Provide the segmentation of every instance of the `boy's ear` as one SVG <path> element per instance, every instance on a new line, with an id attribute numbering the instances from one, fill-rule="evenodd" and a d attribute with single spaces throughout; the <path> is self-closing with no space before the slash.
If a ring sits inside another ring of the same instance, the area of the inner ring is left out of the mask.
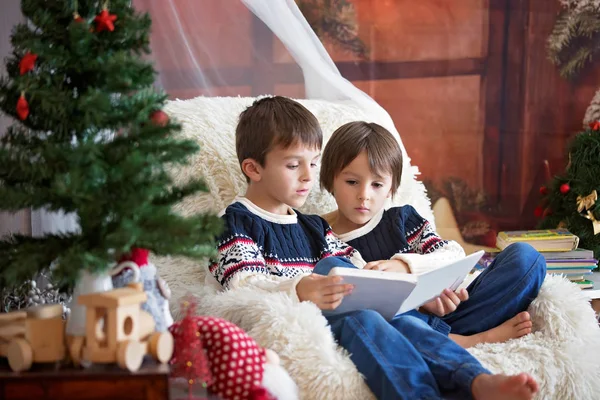
<path id="1" fill-rule="evenodd" d="M 244 174 L 249 178 L 251 182 L 259 182 L 261 179 L 262 168 L 256 160 L 249 158 L 242 160 L 241 168 Z"/>

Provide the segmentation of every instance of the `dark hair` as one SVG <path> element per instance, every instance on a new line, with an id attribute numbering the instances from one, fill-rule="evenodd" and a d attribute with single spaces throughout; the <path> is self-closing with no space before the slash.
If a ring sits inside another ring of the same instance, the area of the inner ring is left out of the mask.
<path id="1" fill-rule="evenodd" d="M 296 101 L 282 96 L 273 96 L 257 100 L 240 114 L 239 120 L 236 130 L 236 151 L 240 166 L 244 159 L 254 159 L 263 167 L 267 153 L 276 146 L 281 146 L 285 148 L 298 143 L 320 150 L 322 146 L 322 132 L 316 117 L 307 109 Z"/>
<path id="2" fill-rule="evenodd" d="M 396 192 L 400 184 L 402 171 L 402 153 L 398 142 L 388 130 L 377 124 L 360 121 L 348 123 L 340 127 L 334 132 L 326 145 L 321 158 L 320 185 L 331 194 L 333 190 L 333 184 L 335 177 L 363 151 L 367 152 L 370 169 L 377 174 L 388 173 L 392 174 L 392 195 Z"/>

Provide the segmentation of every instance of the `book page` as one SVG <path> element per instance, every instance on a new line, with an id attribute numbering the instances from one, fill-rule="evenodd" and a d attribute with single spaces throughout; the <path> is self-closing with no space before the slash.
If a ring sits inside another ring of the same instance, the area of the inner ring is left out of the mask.
<path id="1" fill-rule="evenodd" d="M 417 276 L 417 285 L 408 298 L 400 307 L 396 314 L 403 313 L 415 309 L 439 296 L 445 288 L 449 288 L 454 291 L 456 290 L 483 255 L 485 251 L 478 251 L 478 252 L 434 270 Z"/>
<path id="2" fill-rule="evenodd" d="M 407 299 L 415 287 L 417 277 L 410 274 L 380 271 L 345 268 L 333 268 L 328 275 L 334 275 L 343 276 L 344 282 L 355 286 L 351 295 L 345 297 L 340 305 L 335 310 L 329 311 L 323 311 L 324 316 L 335 315 L 352 311 L 368 309 L 374 310 L 380 313 L 386 320 L 390 320 L 395 316 L 399 306 Z"/>

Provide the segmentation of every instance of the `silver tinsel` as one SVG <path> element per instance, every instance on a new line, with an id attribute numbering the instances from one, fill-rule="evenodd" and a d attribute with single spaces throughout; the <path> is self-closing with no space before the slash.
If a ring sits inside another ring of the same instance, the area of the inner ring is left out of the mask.
<path id="1" fill-rule="evenodd" d="M 42 273 L 36 279 L 29 281 L 18 287 L 14 288 L 4 288 L 1 290 L 2 300 L 2 312 L 8 312 L 26 308 L 32 306 L 46 304 L 63 304 L 63 317 L 68 317 L 70 310 L 67 306 L 71 300 L 71 296 L 65 293 L 61 293 L 52 283 L 52 280 L 48 273 Z"/>

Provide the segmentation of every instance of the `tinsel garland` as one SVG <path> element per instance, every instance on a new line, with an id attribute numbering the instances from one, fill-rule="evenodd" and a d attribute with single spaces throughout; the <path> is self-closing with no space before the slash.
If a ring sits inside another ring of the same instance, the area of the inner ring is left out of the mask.
<path id="1" fill-rule="evenodd" d="M 63 317 L 68 317 L 70 310 L 66 305 L 72 300 L 70 295 L 62 292 L 53 284 L 49 273 L 42 273 L 34 280 L 28 281 L 18 287 L 8 288 L 4 288 L 0 291 L 2 298 L 2 312 L 9 312 L 14 311 L 32 306 L 46 304 L 63 304 Z"/>

